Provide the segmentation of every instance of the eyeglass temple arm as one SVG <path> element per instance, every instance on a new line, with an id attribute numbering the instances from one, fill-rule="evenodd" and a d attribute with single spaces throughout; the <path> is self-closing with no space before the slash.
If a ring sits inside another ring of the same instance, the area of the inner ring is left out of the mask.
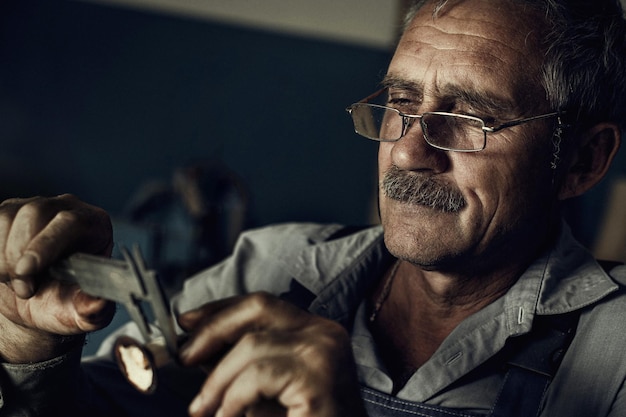
<path id="1" fill-rule="evenodd" d="M 519 125 L 528 122 L 541 119 L 552 117 L 559 117 L 558 123 L 562 125 L 562 121 L 560 120 L 560 116 L 566 112 L 561 111 L 559 112 L 554 112 L 546 114 L 515 120 L 504 123 L 498 126 L 492 127 L 485 126 L 483 129 L 486 132 L 492 133 L 507 128 Z"/>
<path id="2" fill-rule="evenodd" d="M 361 100 L 356 103 L 366 103 L 380 95 L 386 90 L 387 90 L 387 87 L 385 87 L 378 90 Z"/>
<path id="3" fill-rule="evenodd" d="M 356 104 L 368 103 L 371 100 L 382 94 L 386 89 L 387 91 L 387 87 L 380 89 L 359 101 L 355 103 L 354 104 L 347 107 L 346 110 L 349 113 L 351 113 L 353 105 Z"/>

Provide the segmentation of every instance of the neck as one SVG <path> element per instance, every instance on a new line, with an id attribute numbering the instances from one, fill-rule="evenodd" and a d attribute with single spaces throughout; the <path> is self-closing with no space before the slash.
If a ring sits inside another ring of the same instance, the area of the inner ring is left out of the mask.
<path id="1" fill-rule="evenodd" d="M 435 271 L 425 271 L 406 262 L 401 262 L 396 278 L 396 289 L 394 299 L 395 303 L 408 305 L 423 306 L 435 315 L 439 315 L 443 318 L 453 316 L 460 316 L 464 318 L 483 308 L 504 294 L 516 281 L 521 274 L 520 270 L 512 268 L 511 270 L 501 271 L 491 276 L 482 275 L 476 276 L 446 274 Z"/>
<path id="2" fill-rule="evenodd" d="M 396 268 L 391 268 L 386 279 L 383 279 L 374 297 L 378 304 L 376 314 L 373 314 L 372 330 L 397 389 L 404 385 L 407 379 L 432 356 L 444 340 L 461 321 L 502 296 L 515 282 L 522 271 L 503 271 L 497 276 L 462 276 L 453 276 L 433 271 L 426 271 L 405 261 L 400 261 Z"/>

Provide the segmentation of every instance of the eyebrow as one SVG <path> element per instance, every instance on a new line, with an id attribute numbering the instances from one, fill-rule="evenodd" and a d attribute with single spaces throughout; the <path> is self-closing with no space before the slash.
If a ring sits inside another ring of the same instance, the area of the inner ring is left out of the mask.
<path id="1" fill-rule="evenodd" d="M 443 88 L 444 92 L 443 97 L 453 97 L 464 103 L 494 115 L 512 114 L 517 107 L 510 101 L 485 91 L 470 90 L 454 85 L 447 85 Z"/>
<path id="2" fill-rule="evenodd" d="M 422 83 L 417 82 L 394 76 L 390 75 L 386 75 L 381 82 L 381 86 L 384 88 L 395 88 L 409 91 L 419 93 L 423 95 L 424 91 L 424 87 Z"/>
<path id="3" fill-rule="evenodd" d="M 447 84 L 440 89 L 439 94 L 443 99 L 450 98 L 494 115 L 501 114 L 512 114 L 517 107 L 510 101 L 485 91 L 481 91 L 465 88 L 458 85 L 451 84 Z M 380 85 L 385 88 L 392 88 L 410 91 L 418 94 L 423 97 L 425 89 L 423 83 L 414 81 L 391 75 L 386 75 Z"/>

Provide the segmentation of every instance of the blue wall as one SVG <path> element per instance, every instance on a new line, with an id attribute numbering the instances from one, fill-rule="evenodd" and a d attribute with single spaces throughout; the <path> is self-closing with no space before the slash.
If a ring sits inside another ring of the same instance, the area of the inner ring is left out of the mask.
<path id="1" fill-rule="evenodd" d="M 358 224 L 367 221 L 375 164 L 376 145 L 354 135 L 344 107 L 372 91 L 388 63 L 388 52 L 277 35 L 216 24 L 71 1 L 47 0 L 8 1 L 2 4 L 1 30 L 0 99 L 2 151 L 0 155 L 0 197 L 71 192 L 116 214 L 121 212 L 136 189 L 148 179 L 169 179 L 174 168 L 199 159 L 219 160 L 237 171 L 251 190 L 250 226 L 290 220 L 338 221 Z"/>

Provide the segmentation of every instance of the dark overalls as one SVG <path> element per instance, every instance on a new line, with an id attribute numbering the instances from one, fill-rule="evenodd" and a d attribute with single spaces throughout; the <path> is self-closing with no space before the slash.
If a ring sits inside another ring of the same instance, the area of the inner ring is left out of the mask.
<path id="1" fill-rule="evenodd" d="M 502 386 L 492 409 L 487 417 L 535 417 L 539 415 L 544 395 L 574 335 L 578 320 L 579 312 L 565 315 L 550 317 L 540 317 L 533 327 L 533 331 L 529 334 L 516 339 L 506 347 L 506 372 Z M 369 417 L 473 417 L 486 415 L 461 410 L 434 406 L 404 400 L 363 387 L 361 392 Z"/>

